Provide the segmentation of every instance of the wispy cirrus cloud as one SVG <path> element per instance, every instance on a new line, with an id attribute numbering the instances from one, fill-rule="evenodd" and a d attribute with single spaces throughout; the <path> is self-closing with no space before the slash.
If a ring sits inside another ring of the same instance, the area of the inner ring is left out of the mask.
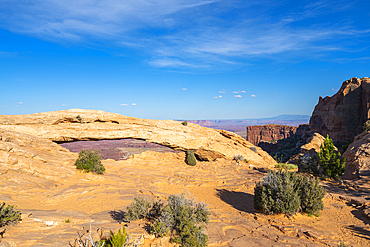
<path id="1" fill-rule="evenodd" d="M 355 3 L 344 1 L 303 1 L 293 8 L 288 1 L 280 2 L 267 0 L 261 1 L 213 0 L 130 0 L 124 1 L 108 0 L 104 1 L 94 0 L 75 1 L 71 0 L 17 0 L 0 0 L 1 5 L 0 18 L 0 27 L 15 32 L 57 42 L 63 42 L 110 47 L 138 50 L 145 52 L 143 60 L 158 68 L 180 68 L 196 70 L 243 66 L 253 60 L 263 58 L 280 59 L 281 54 L 288 54 L 293 57 L 300 57 L 315 54 L 321 55 L 337 51 L 345 51 L 352 49 L 355 39 L 369 35 L 370 30 L 356 28 L 352 22 L 324 19 L 319 19 L 331 13 L 343 13 L 351 9 Z"/>

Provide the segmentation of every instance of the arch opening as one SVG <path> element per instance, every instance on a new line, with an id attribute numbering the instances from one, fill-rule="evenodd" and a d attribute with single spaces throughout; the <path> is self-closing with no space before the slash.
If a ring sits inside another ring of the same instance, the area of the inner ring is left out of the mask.
<path id="1" fill-rule="evenodd" d="M 103 159 L 123 160 L 128 159 L 131 155 L 135 154 L 139 154 L 148 151 L 152 151 L 159 152 L 163 153 L 170 152 L 178 153 L 183 151 L 177 150 L 158 144 L 138 139 L 113 139 L 115 140 L 110 140 L 78 141 L 59 143 L 59 145 L 67 149 L 71 152 L 79 153 L 82 149 L 87 150 L 97 150 L 102 152 Z"/>

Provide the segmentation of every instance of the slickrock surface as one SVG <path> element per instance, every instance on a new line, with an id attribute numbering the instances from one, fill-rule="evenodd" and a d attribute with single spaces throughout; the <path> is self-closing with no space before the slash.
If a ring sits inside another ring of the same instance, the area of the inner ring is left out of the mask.
<path id="1" fill-rule="evenodd" d="M 103 160 L 107 172 L 103 175 L 96 175 L 77 172 L 68 177 L 55 181 L 12 170 L 0 176 L 0 200 L 17 205 L 22 212 L 23 222 L 7 229 L 1 241 L 0 246 L 38 246 L 68 246 L 68 241 L 72 242 L 77 236 L 77 232 L 82 233 L 91 227 L 93 234 L 97 240 L 96 228 L 103 228 L 103 235 L 107 236 L 110 230 L 117 231 L 121 226 L 123 212 L 134 196 L 145 196 L 151 199 L 159 198 L 165 201 L 169 195 L 186 192 L 198 200 L 207 203 L 211 212 L 211 220 L 206 230 L 209 236 L 209 246 L 337 246 L 341 242 L 355 246 L 369 246 L 370 219 L 353 212 L 357 209 L 336 196 L 328 195 L 324 201 L 325 207 L 320 217 L 299 215 L 289 219 L 282 215 L 270 216 L 257 213 L 253 208 L 253 191 L 255 182 L 263 177 L 265 173 L 251 168 L 246 164 L 238 166 L 235 161 L 221 160 L 210 162 L 199 162 L 195 167 L 187 166 L 184 162 L 184 153 L 166 153 L 146 152 L 124 161 Z M 136 221 L 128 224 L 127 230 L 136 240 L 144 234 L 146 221 Z M 171 246 L 166 239 L 151 239 L 151 236 L 145 235 L 141 246 Z M 71 223 L 65 223 L 68 218 Z"/>
<path id="2" fill-rule="evenodd" d="M 365 131 L 356 137 L 353 143 L 350 144 L 343 156 L 346 160 L 346 169 L 345 174 L 341 177 L 344 179 L 351 179 L 360 178 L 370 179 L 370 132 Z"/>
<path id="3" fill-rule="evenodd" d="M 65 111 L 48 112 L 25 115 L 0 115 L 0 128 L 46 138 L 53 141 L 60 142 L 65 142 L 79 140 L 90 140 L 113 139 L 131 138 L 144 140 L 183 151 L 189 150 L 193 150 L 199 155 L 202 160 L 209 160 L 215 157 L 224 157 L 231 160 L 237 154 L 243 155 L 248 160 L 261 166 L 268 167 L 276 163 L 269 155 L 260 148 L 257 147 L 257 153 L 251 150 L 252 144 L 234 133 L 223 130 L 218 130 L 206 128 L 195 124 L 190 123 L 186 126 L 182 125 L 180 121 L 164 120 L 151 120 L 128 117 L 119 114 L 109 113 L 103 111 L 73 109 Z"/>
<path id="4" fill-rule="evenodd" d="M 38 177 L 54 180 L 66 177 L 71 176 L 76 172 L 73 166 L 78 155 L 70 152 L 66 149 L 47 139 L 12 131 L 7 131 L 0 128 L 0 175 L 4 175 L 12 171 L 16 171 L 22 173 L 28 173 Z"/>
<path id="5" fill-rule="evenodd" d="M 247 129 L 247 141 L 248 141 L 255 145 L 258 145 L 261 140 L 266 141 L 274 141 L 287 138 L 291 136 L 292 135 L 294 135 L 298 127 L 292 126 L 281 125 L 273 124 L 269 124 L 267 125 L 259 126 L 261 125 L 252 126 L 248 126 Z"/>
<path id="6" fill-rule="evenodd" d="M 347 141 L 352 141 L 355 136 L 363 131 L 363 125 L 366 120 L 370 119 L 370 78 L 366 77 L 360 79 L 355 77 L 344 82 L 343 83 L 339 91 L 334 95 L 332 97 L 328 96 L 324 98 L 320 96 L 319 101 L 314 110 L 309 123 L 311 130 L 319 133 L 325 137 L 328 134 L 335 142 L 340 141 L 346 142 Z"/>

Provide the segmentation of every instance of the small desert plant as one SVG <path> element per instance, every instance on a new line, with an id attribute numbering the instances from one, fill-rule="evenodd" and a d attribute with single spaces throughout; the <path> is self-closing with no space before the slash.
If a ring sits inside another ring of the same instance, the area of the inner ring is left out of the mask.
<path id="1" fill-rule="evenodd" d="M 9 205 L 5 206 L 5 202 L 2 202 L 0 206 L 0 227 L 2 227 L 8 225 L 14 225 L 21 221 L 21 212 L 17 210 L 16 211 L 16 206 L 12 205 Z"/>
<path id="2" fill-rule="evenodd" d="M 370 120 L 368 120 L 364 123 L 363 127 L 364 131 L 370 131 Z"/>
<path id="3" fill-rule="evenodd" d="M 249 161 L 245 159 L 242 155 L 238 154 L 236 156 L 235 154 L 233 160 L 237 161 L 237 164 L 240 165 L 240 162 L 244 162 L 249 163 Z"/>
<path id="4" fill-rule="evenodd" d="M 196 246 L 207 246 L 208 237 L 204 232 L 204 224 L 208 224 L 210 214 L 205 203 L 197 203 L 193 200 L 188 198 L 184 195 L 171 195 L 168 199 L 168 205 L 165 206 L 159 218 L 155 221 L 150 229 L 152 233 L 158 236 L 163 236 L 170 232 L 171 234 L 171 242 L 177 243 L 187 247 Z"/>
<path id="5" fill-rule="evenodd" d="M 181 124 L 185 126 L 189 125 L 188 124 L 188 122 L 187 121 L 183 121 Z"/>
<path id="6" fill-rule="evenodd" d="M 320 185 L 318 179 L 310 179 L 301 175 L 291 172 L 279 170 L 280 171 L 269 171 L 262 181 L 258 182 L 256 185 L 254 195 L 254 208 L 262 211 L 267 214 L 282 213 L 289 215 L 293 215 L 300 210 L 309 214 L 316 214 L 323 209 L 323 204 L 322 200 L 326 192 L 324 188 Z"/>
<path id="7" fill-rule="evenodd" d="M 298 157 L 298 172 L 300 172 L 312 174 L 317 176 L 318 174 L 319 176 L 319 166 L 318 161 L 316 156 L 312 156 L 309 154 L 305 154 Z"/>
<path id="8" fill-rule="evenodd" d="M 195 166 L 197 162 L 196 159 L 195 155 L 193 151 L 188 150 L 187 152 L 186 150 L 186 156 L 185 161 L 188 165 L 193 166 Z"/>
<path id="9" fill-rule="evenodd" d="M 145 197 L 134 197 L 134 198 L 130 205 L 126 209 L 125 220 L 130 221 L 136 220 L 138 219 L 142 219 L 146 217 L 148 217 L 149 211 L 151 207 L 151 204 L 149 200 Z"/>
<path id="10" fill-rule="evenodd" d="M 81 124 L 82 120 L 82 119 L 79 114 L 78 116 L 77 114 L 76 118 Z"/>
<path id="11" fill-rule="evenodd" d="M 299 166 L 292 164 L 279 163 L 275 165 L 275 168 L 282 168 L 288 170 L 295 169 L 299 168 L 297 167 Z"/>
<path id="12" fill-rule="evenodd" d="M 325 175 L 331 178 L 338 179 L 345 171 L 345 164 L 346 160 L 345 158 L 341 159 L 341 155 L 339 151 L 337 155 L 334 151 L 334 146 L 332 141 L 333 140 L 329 138 L 329 134 L 327 137 L 324 142 L 324 145 L 321 145 L 320 150 L 319 154 L 318 152 L 319 161 L 325 173 Z"/>
<path id="13" fill-rule="evenodd" d="M 69 218 L 64 221 L 66 223 L 70 223 L 71 221 Z"/>
<path id="14" fill-rule="evenodd" d="M 105 245 L 103 246 L 110 247 L 120 247 L 127 246 L 129 238 L 128 239 L 128 235 L 126 232 L 125 226 L 123 226 L 122 230 L 122 232 L 120 228 L 116 234 L 114 232 L 110 231 L 110 238 L 107 240 L 103 240 L 99 242 L 101 243 L 105 243 Z"/>
<path id="15" fill-rule="evenodd" d="M 92 172 L 96 174 L 102 174 L 106 170 L 101 162 L 102 156 L 100 152 L 99 151 L 91 150 L 86 150 L 86 151 L 82 149 L 79 153 L 79 156 L 75 164 L 77 168 L 78 169 L 83 170 L 86 172 Z"/>
<path id="16" fill-rule="evenodd" d="M 300 203 L 300 199 L 299 194 L 298 187 L 296 182 L 297 178 L 296 174 L 292 172 L 285 172 L 281 170 L 275 172 L 270 170 L 267 175 L 263 179 L 263 180 L 257 183 L 254 192 L 254 208 L 258 210 L 262 210 L 265 214 L 284 213 L 288 215 L 292 215 L 299 211 Z"/>
<path id="17" fill-rule="evenodd" d="M 299 191 L 301 203 L 301 207 L 302 211 L 307 213 L 310 214 L 318 214 L 319 211 L 323 209 L 323 203 L 322 199 L 323 199 L 326 193 L 325 189 L 319 184 L 319 180 L 315 178 L 310 179 L 310 178 L 302 176 L 299 176 Z"/>

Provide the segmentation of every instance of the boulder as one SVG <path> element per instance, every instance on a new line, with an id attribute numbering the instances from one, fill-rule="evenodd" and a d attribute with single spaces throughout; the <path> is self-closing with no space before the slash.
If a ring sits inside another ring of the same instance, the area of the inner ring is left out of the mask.
<path id="1" fill-rule="evenodd" d="M 48 139 L 55 142 L 65 142 L 85 140 L 121 139 L 128 138 L 139 139 L 155 143 L 175 149 L 183 151 L 192 150 L 206 156 L 205 160 L 212 160 L 216 157 L 224 157 L 228 159 L 233 159 L 234 155 L 239 154 L 243 156 L 251 162 L 258 166 L 265 167 L 273 166 L 275 162 L 271 156 L 270 156 L 259 147 L 257 153 L 252 151 L 249 147 L 254 147 L 254 145 L 234 133 L 223 130 L 219 130 L 207 128 L 191 123 L 186 126 L 182 125 L 180 121 L 166 120 L 153 120 L 128 117 L 118 114 L 101 111 L 76 109 L 71 110 L 39 113 L 24 115 L 0 115 L 0 128 L 19 132 Z"/>
<path id="2" fill-rule="evenodd" d="M 356 137 L 353 143 L 351 143 L 345 152 L 342 157 L 346 158 L 346 169 L 344 175 L 341 177 L 344 179 L 354 179 L 363 177 L 370 178 L 370 132 L 365 131 Z"/>
<path id="3" fill-rule="evenodd" d="M 319 133 L 315 133 L 309 138 L 308 143 L 307 143 L 301 146 L 301 153 L 303 154 L 310 153 L 314 153 L 317 155 L 320 151 L 320 146 L 324 144 L 325 138 L 321 135 Z"/>
<path id="4" fill-rule="evenodd" d="M 332 97 L 328 96 L 324 98 L 320 96 L 319 101 L 314 110 L 310 119 L 309 125 L 311 130 L 319 133 L 325 137 L 328 133 L 331 139 L 332 138 L 334 142 L 343 142 L 352 141 L 354 137 L 362 132 L 364 122 L 370 118 L 370 78 L 366 77 L 360 79 L 355 77 L 344 82 L 343 83 L 339 91 L 334 95 Z"/>

